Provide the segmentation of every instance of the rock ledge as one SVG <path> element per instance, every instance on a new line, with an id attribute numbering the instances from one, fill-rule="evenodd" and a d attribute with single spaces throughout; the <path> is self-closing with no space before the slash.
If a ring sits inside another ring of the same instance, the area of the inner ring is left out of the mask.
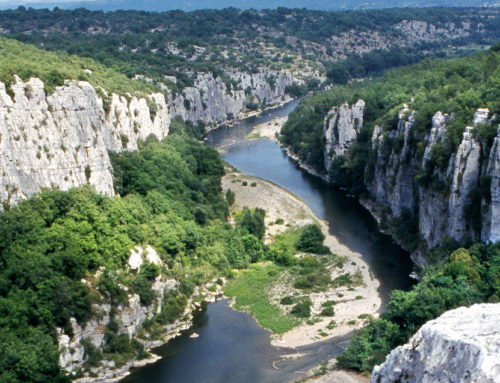
<path id="1" fill-rule="evenodd" d="M 371 378 L 371 383 L 387 383 L 391 382 L 412 383 L 430 383 L 435 382 L 448 383 L 496 383 L 500 382 L 500 304 L 477 304 L 470 307 L 462 307 L 445 313 L 438 318 L 428 322 L 412 337 L 408 343 L 393 350 L 383 364 L 374 368 Z"/>

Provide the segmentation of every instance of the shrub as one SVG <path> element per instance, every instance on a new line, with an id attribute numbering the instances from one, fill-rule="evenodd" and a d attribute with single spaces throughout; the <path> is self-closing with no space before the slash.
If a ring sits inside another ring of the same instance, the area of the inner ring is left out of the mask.
<path id="1" fill-rule="evenodd" d="M 290 305 L 295 303 L 295 301 L 294 297 L 290 296 L 286 296 L 280 300 L 280 304 L 285 305 Z"/>
<path id="2" fill-rule="evenodd" d="M 229 206 L 232 206 L 235 202 L 235 194 L 231 189 L 227 189 L 226 193 L 225 194 L 226 200 Z"/>
<path id="3" fill-rule="evenodd" d="M 328 253 L 330 251 L 323 244 L 325 237 L 320 228 L 318 224 L 311 224 L 304 227 L 301 234 L 296 246 L 298 250 L 311 253 L 324 254 Z"/>
<path id="4" fill-rule="evenodd" d="M 334 310 L 332 306 L 327 307 L 323 308 L 321 312 L 320 313 L 321 316 L 334 316 Z"/>
<path id="5" fill-rule="evenodd" d="M 300 318 L 306 318 L 310 317 L 311 313 L 311 309 L 312 303 L 309 297 L 306 298 L 301 301 L 303 302 L 298 303 L 294 306 L 290 312 L 291 314 Z"/>

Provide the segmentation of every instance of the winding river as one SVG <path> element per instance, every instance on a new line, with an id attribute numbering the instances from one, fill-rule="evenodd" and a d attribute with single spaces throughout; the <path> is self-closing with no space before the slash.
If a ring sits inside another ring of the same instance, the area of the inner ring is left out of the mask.
<path id="1" fill-rule="evenodd" d="M 193 328 L 154 352 L 164 357 L 156 363 L 134 371 L 123 383 L 228 382 L 284 382 L 299 380 L 307 370 L 338 354 L 348 341 L 349 336 L 321 342 L 294 350 L 271 347 L 269 339 L 270 332 L 258 326 L 253 318 L 248 314 L 235 311 L 229 308 L 226 300 L 206 305 L 196 314 Z M 371 268 L 374 276 L 381 281 L 380 292 L 385 301 L 392 289 L 407 289 L 410 284 L 409 276 L 412 266 L 407 254 L 388 237 L 378 232 L 376 223 L 367 211 L 354 199 L 334 190 L 323 181 L 302 170 L 297 163 L 288 157 L 278 144 L 267 139 L 245 140 L 253 126 L 290 113 L 299 103 L 295 100 L 281 107 L 269 110 L 259 116 L 240 121 L 233 126 L 222 126 L 208 135 L 207 144 L 225 149 L 222 156 L 225 161 L 247 174 L 268 180 L 295 194 L 308 204 L 318 217 L 329 221 L 331 233 L 352 250 L 360 253 Z M 280 355 L 296 353 L 307 354 L 301 358 L 281 360 Z M 196 339 L 188 336 L 195 331 L 200 335 Z"/>

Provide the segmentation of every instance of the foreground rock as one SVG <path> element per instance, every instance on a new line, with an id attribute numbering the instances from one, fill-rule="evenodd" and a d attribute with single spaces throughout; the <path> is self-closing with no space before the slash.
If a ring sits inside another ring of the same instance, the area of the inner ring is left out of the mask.
<path id="1" fill-rule="evenodd" d="M 428 322 L 411 338 L 410 342 L 393 350 L 387 358 L 384 364 L 375 367 L 372 373 L 371 383 L 380 383 L 399 382 L 403 383 L 460 382 L 470 382 L 493 383 L 500 382 L 500 328 L 499 324 L 500 316 L 500 304 L 478 304 L 468 308 L 462 307 L 445 313 L 435 320 Z"/>

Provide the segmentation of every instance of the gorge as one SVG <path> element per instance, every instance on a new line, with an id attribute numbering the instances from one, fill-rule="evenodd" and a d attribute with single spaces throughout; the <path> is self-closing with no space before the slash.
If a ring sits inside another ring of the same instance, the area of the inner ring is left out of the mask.
<path id="1" fill-rule="evenodd" d="M 124 382 L 141 382 L 153 375 L 157 381 L 222 380 L 233 374 L 246 381 L 290 381 L 317 373 L 327 373 L 335 356 L 337 367 L 373 372 L 372 381 L 414 381 L 428 367 L 417 359 L 436 362 L 435 374 L 452 360 L 455 347 L 488 356 L 483 342 L 471 342 L 460 322 L 480 311 L 486 327 L 492 321 L 481 304 L 496 310 L 500 299 L 499 200 L 499 79 L 498 8 L 402 10 L 351 13 L 298 10 L 236 10 L 154 13 L 130 12 L 49 11 L 20 9 L 0 12 L 0 360 L 0 379 L 11 382 L 42 381 L 116 382 L 138 367 Z M 497 365 L 471 363 L 471 376 L 489 377 Z M 491 327 L 487 342 L 498 340 L 498 331 Z M 440 322 L 451 324 L 450 333 L 442 334 Z M 443 360 L 433 357 L 434 350 L 443 350 Z M 225 294 L 232 299 L 211 304 Z M 451 335 L 451 346 L 441 344 Z"/>

